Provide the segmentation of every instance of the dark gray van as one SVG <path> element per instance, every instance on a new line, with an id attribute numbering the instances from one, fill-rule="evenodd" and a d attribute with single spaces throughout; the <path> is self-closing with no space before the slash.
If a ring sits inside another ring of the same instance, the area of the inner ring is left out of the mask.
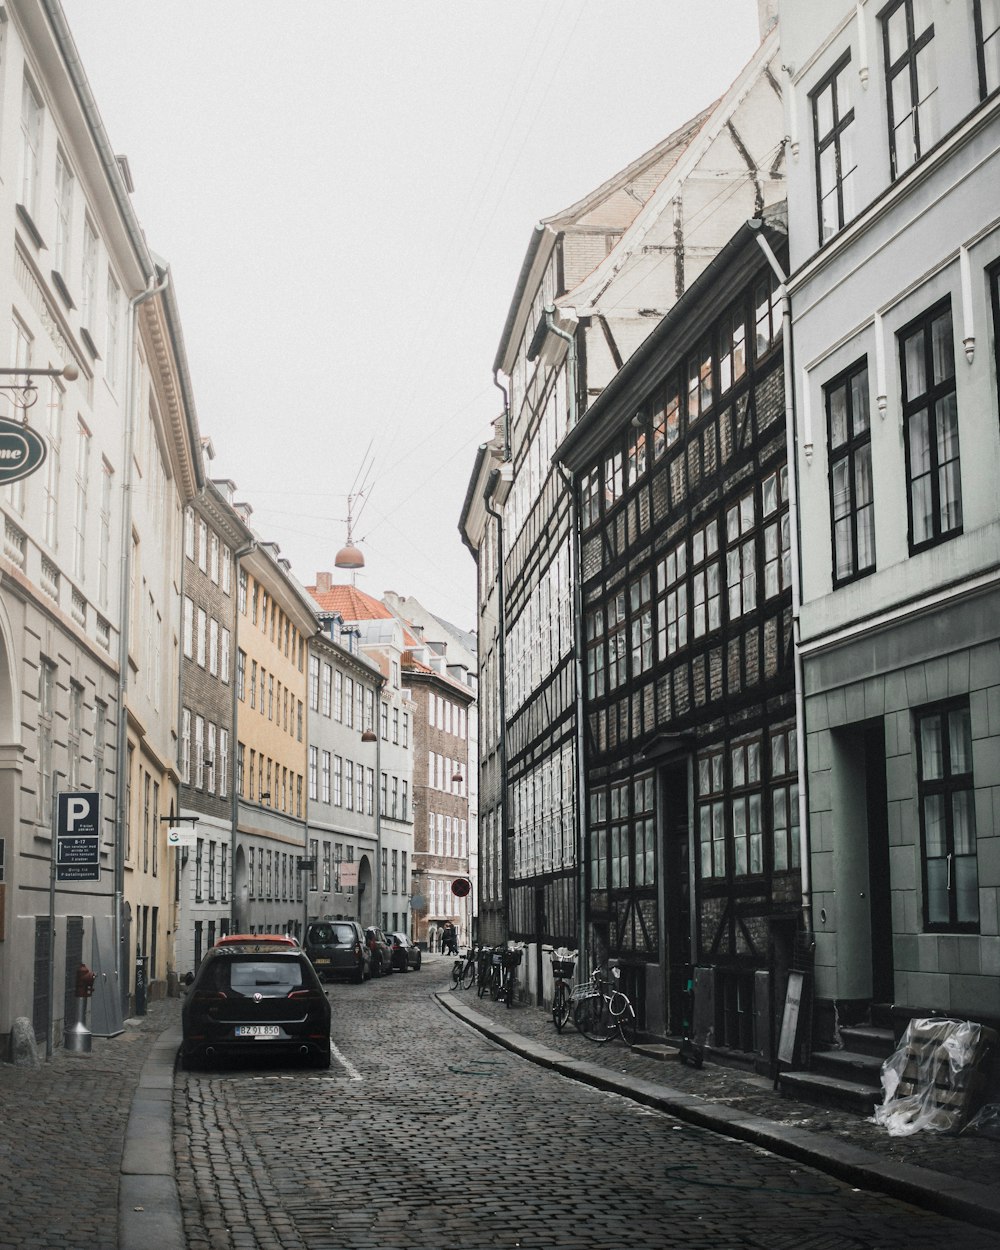
<path id="1" fill-rule="evenodd" d="M 367 945 L 364 932 L 358 923 L 352 920 L 314 921 L 308 924 L 305 937 L 305 951 L 321 980 L 329 980 L 335 977 L 345 977 L 360 983 L 371 976 L 371 953 Z"/>

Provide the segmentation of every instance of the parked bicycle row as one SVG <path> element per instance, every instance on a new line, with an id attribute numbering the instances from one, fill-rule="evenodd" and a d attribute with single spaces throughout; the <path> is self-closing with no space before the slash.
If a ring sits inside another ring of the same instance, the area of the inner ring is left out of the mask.
<path id="1" fill-rule="evenodd" d="M 634 1006 L 619 985 L 620 969 L 613 965 L 606 970 L 596 967 L 587 979 L 573 984 L 577 952 L 556 949 L 551 954 L 553 981 L 552 1017 L 555 1028 L 560 1033 L 571 1018 L 577 1030 L 594 1042 L 603 1043 L 618 1035 L 628 1047 L 635 1044 L 637 1033 L 637 1021 Z M 499 947 L 471 946 L 453 962 L 450 987 L 454 990 L 475 988 L 480 998 L 488 994 L 494 1001 L 504 1001 L 509 1008 L 516 997 L 517 975 L 523 956 L 523 943 L 510 943 Z"/>

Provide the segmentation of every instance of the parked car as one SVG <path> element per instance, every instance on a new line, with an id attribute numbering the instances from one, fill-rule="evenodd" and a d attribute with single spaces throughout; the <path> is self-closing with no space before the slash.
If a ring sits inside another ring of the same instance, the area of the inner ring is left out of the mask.
<path id="1" fill-rule="evenodd" d="M 365 931 L 366 943 L 371 954 L 371 970 L 372 976 L 390 975 L 393 969 L 391 945 L 384 932 L 379 927 L 368 927 Z"/>
<path id="2" fill-rule="evenodd" d="M 387 935 L 389 940 L 392 954 L 392 966 L 397 971 L 406 972 L 412 969 L 417 972 L 421 968 L 422 956 L 421 950 L 405 934 L 394 932 Z"/>
<path id="3" fill-rule="evenodd" d="M 260 947 L 280 946 L 285 947 L 298 948 L 299 943 L 296 938 L 286 934 L 225 934 L 215 942 L 215 946 L 255 944 Z"/>
<path id="4" fill-rule="evenodd" d="M 234 942 L 211 947 L 203 959 L 182 1007 L 181 1066 L 187 1069 L 201 1062 L 242 1055 L 277 1054 L 299 1057 L 320 1068 L 329 1068 L 331 1052 L 330 1032 L 331 1008 L 315 969 L 303 950 L 280 944 L 263 946 L 253 938 L 245 944 Z"/>
<path id="5" fill-rule="evenodd" d="M 348 977 L 359 983 L 371 976 L 371 953 L 368 947 L 365 934 L 360 925 L 354 920 L 337 920 L 328 922 L 312 922 L 307 927 L 305 937 L 305 950 L 322 981 L 338 976 Z"/>

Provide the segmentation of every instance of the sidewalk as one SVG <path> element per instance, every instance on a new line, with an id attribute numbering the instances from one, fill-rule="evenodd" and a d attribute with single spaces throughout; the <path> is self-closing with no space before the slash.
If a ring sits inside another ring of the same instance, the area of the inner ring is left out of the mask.
<path id="1" fill-rule="evenodd" d="M 547 1011 L 529 1006 L 506 1007 L 472 991 L 441 990 L 436 996 L 444 1007 L 504 1047 L 571 1078 L 629 1097 L 686 1121 L 762 1147 L 830 1173 L 859 1188 L 875 1190 L 977 1225 L 1000 1230 L 1000 1193 L 994 1181 L 1000 1161 L 1000 1143 L 972 1135 L 953 1136 L 921 1132 L 909 1137 L 893 1137 L 864 1117 L 787 1099 L 774 1091 L 772 1080 L 707 1061 L 700 1070 L 684 1066 L 675 1057 L 663 1058 L 628 1050 L 618 1039 L 599 1046 L 576 1032 L 571 1023 L 558 1034 Z"/>
<path id="2" fill-rule="evenodd" d="M 50 1247 L 78 1250 L 183 1250 L 184 1243 L 174 1179 L 171 1111 L 174 1059 L 180 1036 L 180 999 L 151 1002 L 147 1016 L 126 1020 L 123 1033 L 111 1038 L 93 1037 L 90 1055 L 71 1054 L 60 1048 L 36 1070 L 0 1062 L 0 1178 L 5 1212 L 0 1233 L 0 1250 L 46 1250 Z"/>

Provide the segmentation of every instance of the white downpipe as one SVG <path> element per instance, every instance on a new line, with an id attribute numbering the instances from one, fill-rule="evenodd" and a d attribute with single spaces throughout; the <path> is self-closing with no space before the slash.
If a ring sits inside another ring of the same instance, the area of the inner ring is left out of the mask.
<path id="1" fill-rule="evenodd" d="M 121 966 L 122 957 L 125 853 L 125 830 L 127 783 L 127 719 L 126 700 L 128 689 L 129 644 L 131 605 L 130 583 L 132 567 L 132 486 L 133 434 L 138 415 L 134 412 L 140 379 L 135 350 L 138 309 L 141 304 L 166 291 L 170 276 L 165 273 L 162 282 L 148 287 L 130 300 L 126 348 L 126 391 L 124 409 L 125 420 L 122 483 L 122 527 L 120 561 L 118 676 L 117 690 L 118 712 L 116 747 L 114 905 L 113 923 L 116 971 L 119 993 L 123 998 L 128 982 L 128 968 Z M 150 274 L 150 284 L 156 274 Z"/>

